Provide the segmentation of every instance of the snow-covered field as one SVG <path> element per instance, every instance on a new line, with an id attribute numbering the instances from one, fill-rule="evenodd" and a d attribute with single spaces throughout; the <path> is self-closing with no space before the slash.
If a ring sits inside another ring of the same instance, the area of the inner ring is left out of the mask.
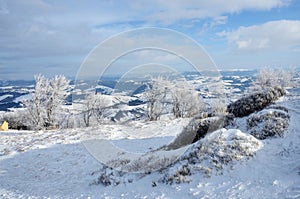
<path id="1" fill-rule="evenodd" d="M 294 89 L 288 96 L 281 99 L 278 103 L 288 108 L 291 117 L 289 127 L 284 137 L 270 138 L 262 141 L 261 147 L 252 158 L 235 161 L 223 167 L 222 172 L 214 173 L 209 177 L 205 176 L 201 172 L 190 175 L 191 182 L 178 184 L 167 184 L 158 181 L 163 175 L 159 172 L 153 172 L 129 183 L 122 183 L 118 185 L 105 186 L 96 183 L 99 176 L 102 171 L 103 165 L 92 156 L 82 143 L 82 139 L 97 137 L 103 139 L 112 140 L 113 144 L 128 151 L 137 152 L 146 152 L 160 147 L 170 142 L 182 129 L 187 124 L 189 120 L 165 120 L 157 122 L 150 122 L 144 123 L 137 121 L 132 122 L 126 125 L 103 125 L 98 128 L 92 128 L 38 132 L 28 131 L 14 131 L 0 132 L 0 198 L 300 198 L 300 134 L 299 130 L 300 112 L 300 90 Z M 156 186 L 152 186 L 155 181 Z"/>

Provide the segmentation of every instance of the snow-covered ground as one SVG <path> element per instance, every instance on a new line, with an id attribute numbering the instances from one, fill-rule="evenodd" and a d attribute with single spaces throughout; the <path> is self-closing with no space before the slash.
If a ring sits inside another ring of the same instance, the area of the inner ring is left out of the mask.
<path id="1" fill-rule="evenodd" d="M 300 198 L 300 134 L 299 130 L 300 112 L 300 90 L 295 89 L 278 103 L 288 108 L 291 117 L 289 127 L 284 137 L 272 138 L 263 140 L 261 147 L 252 158 L 235 161 L 227 165 L 219 172 L 206 177 L 201 172 L 191 174 L 191 182 L 179 184 L 166 184 L 158 181 L 163 175 L 159 172 L 154 172 L 130 183 L 107 186 L 95 183 L 102 171 L 103 165 L 92 156 L 81 142 L 84 138 L 95 137 L 110 140 L 119 147 L 131 152 L 143 152 L 158 148 L 171 141 L 189 121 L 185 120 L 165 120 L 158 122 L 152 122 L 144 123 L 137 121 L 124 125 L 103 125 L 98 128 L 93 128 L 40 132 L 26 131 L 16 131 L 0 132 L 0 198 L 137 198 Z M 155 181 L 156 186 L 152 186 Z"/>

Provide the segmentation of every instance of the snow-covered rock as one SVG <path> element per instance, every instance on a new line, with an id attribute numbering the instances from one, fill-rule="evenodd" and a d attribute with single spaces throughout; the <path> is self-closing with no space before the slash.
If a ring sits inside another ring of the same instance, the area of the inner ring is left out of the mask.
<path id="1" fill-rule="evenodd" d="M 201 139 L 207 134 L 217 130 L 221 128 L 223 128 L 226 118 L 226 117 L 221 116 L 217 116 L 211 117 L 211 114 L 203 114 L 198 117 L 192 119 L 189 123 L 182 131 L 174 140 L 174 141 L 167 146 L 167 150 L 173 150 L 196 142 Z"/>
<path id="2" fill-rule="evenodd" d="M 232 123 L 233 119 L 234 119 L 232 114 L 219 114 L 203 112 L 203 113 L 199 114 L 192 119 L 190 121 L 188 125 L 184 127 L 182 131 L 174 140 L 174 141 L 167 146 L 166 147 L 167 150 L 173 150 L 190 144 L 194 143 L 203 138 L 208 134 L 225 127 Z"/>

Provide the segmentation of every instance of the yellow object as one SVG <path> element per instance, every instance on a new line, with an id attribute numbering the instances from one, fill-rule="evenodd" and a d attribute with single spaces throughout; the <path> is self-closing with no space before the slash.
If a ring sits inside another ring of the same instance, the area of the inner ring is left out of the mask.
<path id="1" fill-rule="evenodd" d="M 0 127 L 0 131 L 7 131 L 8 129 L 8 125 L 9 123 L 5 121 L 4 121 L 2 125 Z"/>

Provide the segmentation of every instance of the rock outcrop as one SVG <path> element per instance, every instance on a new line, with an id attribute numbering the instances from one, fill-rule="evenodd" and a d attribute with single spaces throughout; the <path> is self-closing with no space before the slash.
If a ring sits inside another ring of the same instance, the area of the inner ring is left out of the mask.
<path id="1" fill-rule="evenodd" d="M 227 121 L 227 117 L 225 116 L 214 116 L 210 114 L 203 114 L 199 116 L 192 119 L 189 123 L 183 130 L 175 139 L 175 140 L 165 148 L 168 150 L 173 150 L 196 142 L 202 138 L 204 138 L 207 134 L 217 130 L 224 127 L 224 125 Z"/>

